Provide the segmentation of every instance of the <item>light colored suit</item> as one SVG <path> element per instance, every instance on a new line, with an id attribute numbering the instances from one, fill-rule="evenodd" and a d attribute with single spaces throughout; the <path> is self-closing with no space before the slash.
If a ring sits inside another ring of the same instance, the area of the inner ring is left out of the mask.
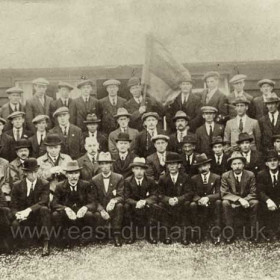
<path id="1" fill-rule="evenodd" d="M 246 132 L 251 136 L 255 139 L 252 143 L 252 149 L 258 149 L 260 148 L 261 134 L 261 133 L 258 121 L 247 116 L 246 115 L 246 119 L 245 124 L 243 128 L 243 133 Z M 238 120 L 237 117 L 228 121 L 227 121 L 224 134 L 224 140 L 230 142 L 232 146 L 235 145 L 239 135 L 241 132 L 239 128 Z"/>

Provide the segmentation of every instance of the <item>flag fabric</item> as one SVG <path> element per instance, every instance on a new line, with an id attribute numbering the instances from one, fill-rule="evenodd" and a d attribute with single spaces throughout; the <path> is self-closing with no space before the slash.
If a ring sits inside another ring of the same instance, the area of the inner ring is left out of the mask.
<path id="1" fill-rule="evenodd" d="M 166 105 L 167 104 L 172 103 L 179 93 L 178 86 L 181 80 L 186 78 L 190 78 L 190 74 L 188 70 L 182 65 L 178 63 L 160 41 L 158 41 L 155 37 L 151 35 L 147 35 L 146 48 L 146 55 L 142 73 L 142 83 L 146 88 L 148 94 L 155 98 L 159 101 Z"/>

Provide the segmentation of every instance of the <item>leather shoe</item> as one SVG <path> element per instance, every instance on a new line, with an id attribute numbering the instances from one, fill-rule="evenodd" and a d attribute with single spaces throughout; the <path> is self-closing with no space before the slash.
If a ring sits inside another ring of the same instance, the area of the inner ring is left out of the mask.
<path id="1" fill-rule="evenodd" d="M 190 243 L 188 239 L 185 238 L 181 240 L 181 244 L 185 246 L 189 245 Z"/>
<path id="2" fill-rule="evenodd" d="M 114 239 L 114 246 L 117 247 L 121 247 L 122 245 L 122 241 L 120 236 L 115 236 Z"/>
<path id="3" fill-rule="evenodd" d="M 170 237 L 168 237 L 164 239 L 163 243 L 167 245 L 169 245 L 173 242 L 172 241 Z"/>
<path id="4" fill-rule="evenodd" d="M 49 242 L 48 241 L 44 241 L 42 253 L 42 257 L 49 256 L 50 252 L 49 249 Z"/>
<path id="5" fill-rule="evenodd" d="M 218 237 L 214 239 L 213 238 L 212 242 L 215 246 L 219 245 L 221 242 L 221 237 Z"/>

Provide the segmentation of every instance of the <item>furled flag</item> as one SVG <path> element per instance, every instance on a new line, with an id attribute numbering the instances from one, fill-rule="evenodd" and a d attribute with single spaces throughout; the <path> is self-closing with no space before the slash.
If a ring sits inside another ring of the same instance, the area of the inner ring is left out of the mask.
<path id="1" fill-rule="evenodd" d="M 190 74 L 188 70 L 182 65 L 177 62 L 176 61 L 162 43 L 157 40 L 154 36 L 149 34 L 146 39 L 146 54 L 145 61 L 142 72 L 142 83 L 144 86 L 144 95 L 147 93 L 155 98 L 159 101 L 166 105 L 172 103 L 179 93 L 178 86 L 181 80 L 185 78 L 190 78 Z"/>

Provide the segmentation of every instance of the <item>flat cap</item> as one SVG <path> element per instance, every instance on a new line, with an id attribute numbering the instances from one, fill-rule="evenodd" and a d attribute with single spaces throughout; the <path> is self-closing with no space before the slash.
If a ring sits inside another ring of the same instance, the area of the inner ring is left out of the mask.
<path id="1" fill-rule="evenodd" d="M 182 143 L 185 144 L 195 144 L 197 143 L 197 139 L 196 135 L 190 134 L 188 135 L 186 135 L 183 139 Z"/>
<path id="2" fill-rule="evenodd" d="M 216 108 L 212 106 L 205 106 L 201 107 L 201 109 L 202 113 L 208 113 L 206 112 L 211 113 L 217 113 L 218 112 L 217 108 Z"/>
<path id="3" fill-rule="evenodd" d="M 128 80 L 127 87 L 129 88 L 136 85 L 141 85 L 141 81 L 140 78 L 136 77 L 132 77 Z"/>
<path id="4" fill-rule="evenodd" d="M 48 121 L 49 120 L 49 116 L 45 115 L 37 115 L 32 121 L 33 124 L 35 124 L 39 122 L 44 120 Z"/>
<path id="5" fill-rule="evenodd" d="M 264 84 L 268 84 L 272 86 L 273 87 L 274 87 L 276 83 L 273 81 L 269 79 L 263 79 L 259 81 L 258 81 L 257 85 L 260 87 Z"/>
<path id="6" fill-rule="evenodd" d="M 11 120 L 20 116 L 25 116 L 25 112 L 20 111 L 16 111 L 14 112 L 7 117 L 10 121 Z"/>
<path id="7" fill-rule="evenodd" d="M 71 84 L 67 83 L 68 82 L 59 81 L 58 86 L 58 88 L 65 87 L 70 89 L 71 90 L 75 89 L 74 88 Z"/>
<path id="8" fill-rule="evenodd" d="M 39 78 L 35 79 L 31 82 L 34 84 L 36 84 L 49 85 L 49 81 L 44 78 Z"/>
<path id="9" fill-rule="evenodd" d="M 157 119 L 158 120 L 159 120 L 159 116 L 157 112 L 146 112 L 148 113 L 144 113 L 141 118 L 143 122 L 144 120 L 145 122 L 145 119 L 149 117 L 153 117 Z"/>
<path id="10" fill-rule="evenodd" d="M 187 121 L 191 120 L 190 119 L 190 117 L 183 111 L 177 111 L 174 117 L 173 118 L 174 123 L 177 119 L 185 119 Z"/>
<path id="11" fill-rule="evenodd" d="M 66 106 L 62 107 L 61 107 L 56 110 L 53 114 L 53 116 L 54 118 L 61 114 L 68 113 L 69 113 L 69 111 L 68 107 L 64 107 Z"/>
<path id="12" fill-rule="evenodd" d="M 211 71 L 207 72 L 203 77 L 204 82 L 206 79 L 210 77 L 214 77 L 219 78 L 220 76 L 220 74 L 216 71 Z"/>
<path id="13" fill-rule="evenodd" d="M 114 79 L 110 79 L 106 81 L 103 83 L 104 88 L 105 87 L 106 87 L 110 85 L 117 85 L 118 86 L 122 83 L 119 81 Z"/>
<path id="14" fill-rule="evenodd" d="M 4 118 L 0 118 L 0 122 L 4 125 L 6 124 L 6 120 Z"/>
<path id="15" fill-rule="evenodd" d="M 246 97 L 242 96 L 243 97 L 239 97 L 235 99 L 235 100 L 231 103 L 235 105 L 240 103 L 249 104 L 250 104 L 250 102 Z"/>
<path id="16" fill-rule="evenodd" d="M 82 80 L 77 84 L 77 88 L 80 88 L 85 85 L 89 85 L 93 86 L 93 82 L 91 80 L 87 79 L 86 80 Z"/>
<path id="17" fill-rule="evenodd" d="M 233 84 L 246 80 L 247 76 L 243 74 L 238 74 L 234 76 L 230 79 L 229 83 Z"/>
<path id="18" fill-rule="evenodd" d="M 19 94 L 23 93 L 23 90 L 21 88 L 17 87 L 13 87 L 6 90 L 7 95 L 8 94 L 13 93 L 21 93 Z"/>
<path id="19" fill-rule="evenodd" d="M 163 134 L 159 134 L 154 136 L 153 136 L 151 140 L 154 142 L 157 140 L 164 140 L 168 142 L 170 138 L 169 137 L 169 136 Z"/>

